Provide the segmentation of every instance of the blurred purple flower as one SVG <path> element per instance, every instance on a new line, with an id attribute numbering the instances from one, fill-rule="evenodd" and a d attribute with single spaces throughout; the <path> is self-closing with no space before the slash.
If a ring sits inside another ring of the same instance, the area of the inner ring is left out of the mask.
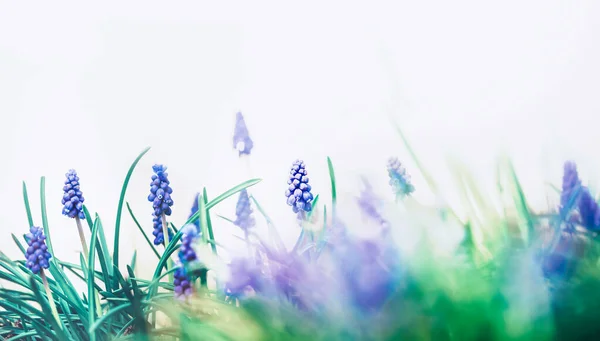
<path id="1" fill-rule="evenodd" d="M 240 193 L 236 206 L 236 219 L 233 223 L 240 228 L 245 231 L 255 226 L 255 220 L 252 214 L 253 210 L 252 210 L 249 196 L 247 190 L 243 189 Z"/>
<path id="2" fill-rule="evenodd" d="M 26 265 L 34 274 L 38 274 L 41 269 L 49 269 L 49 260 L 53 257 L 48 250 L 45 241 L 46 237 L 43 233 L 43 228 L 32 226 L 29 233 L 25 237 L 29 246 L 26 251 L 25 255 L 26 261 Z"/>
<path id="3" fill-rule="evenodd" d="M 573 198 L 576 192 L 581 185 L 581 182 L 579 178 L 576 164 L 572 161 L 567 161 L 564 165 L 564 171 L 562 183 L 562 189 L 560 201 L 560 210 L 562 215 L 565 216 L 571 208 L 577 206 L 577 198 Z"/>
<path id="4" fill-rule="evenodd" d="M 197 260 L 197 255 L 193 247 L 194 244 L 199 235 L 199 232 L 195 225 L 191 224 L 188 224 L 182 228 L 181 244 L 178 255 L 181 263 L 185 265 L 189 262 Z"/>
<path id="5" fill-rule="evenodd" d="M 252 288 L 256 292 L 260 292 L 262 289 L 262 281 L 260 268 L 252 263 L 252 261 L 246 258 L 234 258 L 229 265 L 230 277 L 225 286 L 225 290 L 227 294 L 233 297 L 243 298 L 248 290 L 248 288 Z"/>
<path id="6" fill-rule="evenodd" d="M 64 205 L 62 213 L 67 216 L 71 218 L 79 217 L 81 219 L 85 219 L 85 215 L 83 211 L 83 206 L 84 198 L 80 189 L 79 178 L 75 170 L 71 169 L 65 174 L 66 178 L 64 184 L 65 184 L 63 188 L 64 192 L 62 200 L 62 204 Z"/>
<path id="7" fill-rule="evenodd" d="M 407 173 L 405 168 L 403 167 L 398 158 L 390 158 L 387 165 L 388 175 L 390 179 L 389 183 L 393 190 L 396 195 L 400 197 L 403 197 L 412 193 L 415 189 L 411 182 L 410 176 Z"/>
<path id="8" fill-rule="evenodd" d="M 193 289 L 191 281 L 184 267 L 180 266 L 175 269 L 173 275 L 173 279 L 174 291 L 176 298 L 183 300 L 192 295 Z"/>
<path id="9" fill-rule="evenodd" d="M 188 219 L 198 212 L 199 206 L 198 200 L 200 195 L 198 192 L 195 197 L 192 205 L 191 212 L 188 218 Z M 193 224 L 199 229 L 200 228 L 199 219 L 195 219 L 192 223 Z"/>
<path id="10" fill-rule="evenodd" d="M 381 208 L 381 201 L 374 192 L 372 187 L 370 183 L 363 177 L 364 188 L 361 193 L 357 200 L 358 205 L 364 214 L 368 217 L 383 225 L 387 224 L 380 212 Z"/>
<path id="11" fill-rule="evenodd" d="M 312 209 L 312 204 L 313 196 L 311 192 L 311 187 L 308 183 L 309 181 L 303 160 L 296 160 L 293 164 L 290 171 L 288 182 L 288 187 L 286 190 L 285 195 L 287 198 L 287 204 L 292 207 L 294 213 L 298 213 L 301 211 L 310 212 Z"/>
<path id="12" fill-rule="evenodd" d="M 600 230 L 600 209 L 597 203 L 591 194 L 588 188 L 584 187 L 581 192 L 578 206 L 582 224 L 585 227 L 590 230 Z"/>
<path id="13" fill-rule="evenodd" d="M 234 131 L 233 142 L 233 147 L 239 152 L 239 156 L 246 155 L 250 155 L 253 148 L 253 142 L 249 135 L 249 133 L 243 116 L 241 112 L 236 113 L 236 122 Z"/>

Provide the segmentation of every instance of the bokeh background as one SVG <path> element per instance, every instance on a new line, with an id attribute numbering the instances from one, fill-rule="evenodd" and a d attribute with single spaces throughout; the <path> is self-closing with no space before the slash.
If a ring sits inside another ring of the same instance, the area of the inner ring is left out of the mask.
<path id="1" fill-rule="evenodd" d="M 21 195 L 21 180 L 28 183 L 36 224 L 41 224 L 39 205 L 39 177 L 46 176 L 49 221 L 54 245 L 61 259 L 78 262 L 79 242 L 74 221 L 62 216 L 60 201 L 65 171 L 74 167 L 79 173 L 87 206 L 101 215 L 108 238 L 111 242 L 119 192 L 129 165 L 145 146 L 153 147 L 133 175 L 127 198 L 149 235 L 152 231 L 151 206 L 146 200 L 152 163 L 168 165 L 175 203 L 172 219 L 178 227 L 187 219 L 194 195 L 206 185 L 210 198 L 249 178 L 261 177 L 264 181 L 250 190 L 268 211 L 289 245 L 299 232 L 283 196 L 288 168 L 297 157 L 306 160 L 315 192 L 330 200 L 326 156 L 334 161 L 343 201 L 349 203 L 359 188 L 358 175 L 369 175 L 382 196 L 392 197 L 386 185 L 385 163 L 389 156 L 399 156 L 413 176 L 419 201 L 435 202 L 389 121 L 392 116 L 398 121 L 427 169 L 436 177 L 450 201 L 455 195 L 446 163 L 448 155 L 461 159 L 493 197 L 495 157 L 503 151 L 512 157 L 533 207 L 540 210 L 557 201 L 545 182 L 559 183 L 564 159 L 573 158 L 579 163 L 582 176 L 597 188 L 600 97 L 600 1 L 487 1 L 302 2 L 165 3 L 29 3 L 0 1 L 0 144 L 2 159 L 0 170 L 0 250 L 13 257 L 21 257 L 9 234 L 26 232 L 27 222 Z M 138 248 L 138 271 L 149 272 L 156 263 L 128 214 L 124 211 L 121 244 L 123 263 Z M 256 145 L 249 166 L 238 159 L 231 142 L 235 113 L 242 110 Z M 236 229 L 213 215 L 216 239 L 236 249 Z M 235 197 L 214 208 L 213 213 L 233 218 Z"/>

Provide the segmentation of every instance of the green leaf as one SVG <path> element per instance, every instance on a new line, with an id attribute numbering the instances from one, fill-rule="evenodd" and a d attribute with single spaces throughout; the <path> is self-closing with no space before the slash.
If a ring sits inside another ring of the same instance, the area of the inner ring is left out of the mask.
<path id="1" fill-rule="evenodd" d="M 95 305 L 100 303 L 95 300 L 96 296 L 94 292 L 95 288 L 94 285 L 95 251 L 97 244 L 97 236 L 100 225 L 101 227 L 101 222 L 100 218 L 96 215 L 91 235 L 91 242 L 88 257 L 88 266 L 87 283 L 89 304 L 88 311 L 89 317 L 88 328 L 93 324 L 96 317 L 95 315 L 96 307 Z M 96 340 L 96 333 L 90 333 L 90 340 L 92 341 Z"/>
<path id="2" fill-rule="evenodd" d="M 334 168 L 331 160 L 330 157 L 327 157 L 327 161 L 330 179 L 331 184 L 332 206 L 332 216 L 334 220 L 336 216 L 337 191 L 336 190 L 336 181 L 335 177 Z"/>
<path id="3" fill-rule="evenodd" d="M 51 325 L 54 332 L 59 340 L 68 340 L 67 336 L 63 331 L 64 326 L 61 325 L 54 317 L 48 300 L 53 299 L 49 296 L 46 300 L 41 293 L 39 288 L 37 282 L 33 276 L 30 279 L 30 284 L 33 292 L 37 299 L 37 301 L 40 305 L 45 315 L 45 321 Z"/>
<path id="4" fill-rule="evenodd" d="M 121 219 L 124 201 L 125 201 L 125 196 L 128 184 L 135 168 L 141 159 L 150 149 L 150 147 L 148 147 L 142 151 L 134 161 L 130 167 L 127 174 L 122 187 L 118 206 L 115 225 L 115 235 L 113 253 L 113 262 L 114 268 L 118 269 L 119 263 L 119 251 L 120 231 Z M 118 282 L 115 280 L 113 280 L 113 286 L 115 289 L 118 288 Z"/>
<path id="5" fill-rule="evenodd" d="M 159 260 L 160 260 L 160 255 L 158 251 L 157 251 L 155 247 L 146 234 L 136 218 L 128 202 L 127 201 L 126 205 L 131 217 L 146 241 L 152 250 Z"/>
<path id="6" fill-rule="evenodd" d="M 130 267 L 133 269 L 135 269 L 136 262 L 137 256 L 137 250 L 134 250 L 134 252 L 131 260 Z"/>
<path id="7" fill-rule="evenodd" d="M 23 181 L 22 185 L 23 197 L 29 226 L 27 227 L 32 227 L 34 223 L 33 220 L 30 206 L 27 192 L 26 183 Z"/>
<path id="8" fill-rule="evenodd" d="M 116 307 L 115 307 L 99 318 L 99 319 L 95 320 L 88 330 L 89 333 L 94 333 L 96 329 L 102 325 L 106 320 L 110 318 L 114 315 L 123 311 L 124 310 L 131 308 L 132 304 L 128 302 L 127 304 L 123 304 Z"/>
<path id="9" fill-rule="evenodd" d="M 215 240 L 211 222 L 210 213 L 207 208 L 206 213 L 206 221 L 209 239 L 214 241 Z M 204 207 L 208 206 L 207 192 L 205 186 L 203 189 L 203 193 Z M 211 248 L 214 255 L 217 255 L 217 251 L 215 243 L 211 243 Z"/>
<path id="10" fill-rule="evenodd" d="M 206 204 L 206 210 L 210 209 L 229 197 L 239 192 L 244 189 L 248 188 L 262 181 L 261 179 L 252 179 L 244 182 L 232 188 L 218 196 Z M 195 222 L 199 217 L 199 212 L 196 212 L 194 215 L 190 216 L 184 225 Z"/>
<path id="11" fill-rule="evenodd" d="M 105 234 L 102 226 L 99 226 L 98 235 L 99 236 L 98 255 L 101 267 L 104 277 L 104 281 L 107 288 L 111 285 L 110 280 L 112 273 L 112 261 L 111 257 L 106 240 Z M 90 213 L 85 205 L 83 205 L 83 208 L 87 223 L 91 232 L 93 229 L 93 224 Z"/>
<path id="12" fill-rule="evenodd" d="M 266 220 L 269 231 L 269 235 L 271 239 L 275 244 L 276 249 L 280 252 L 285 251 L 285 246 L 281 238 L 281 237 L 270 218 L 255 198 L 251 194 L 250 198 L 254 203 L 257 209 Z"/>
<path id="13" fill-rule="evenodd" d="M 216 214 L 218 215 L 216 216 L 232 224 L 235 224 L 235 221 L 226 217 Z"/>
<path id="14" fill-rule="evenodd" d="M 26 253 L 26 249 L 24 247 L 15 235 L 11 233 L 12 238 L 13 240 L 20 250 L 22 254 L 24 254 Z"/>

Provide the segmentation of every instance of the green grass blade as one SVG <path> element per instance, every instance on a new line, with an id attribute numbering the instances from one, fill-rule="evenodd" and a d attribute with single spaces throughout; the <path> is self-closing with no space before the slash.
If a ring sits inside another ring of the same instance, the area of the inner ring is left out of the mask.
<path id="1" fill-rule="evenodd" d="M 206 214 L 206 220 L 208 235 L 210 240 L 215 241 L 214 236 L 210 215 L 210 213 L 207 209 Z M 203 189 L 203 198 L 205 207 L 208 206 L 207 192 L 205 186 Z M 217 255 L 217 251 L 215 243 L 210 243 L 212 251 L 214 255 Z"/>
<path id="2" fill-rule="evenodd" d="M 252 179 L 244 182 L 228 190 L 215 198 L 206 204 L 206 210 L 210 209 L 229 197 L 239 192 L 244 189 L 248 188 L 262 181 L 261 179 Z M 189 218 L 184 225 L 195 222 L 199 217 L 199 212 L 197 212 Z"/>
<path id="3" fill-rule="evenodd" d="M 26 249 L 24 247 L 15 235 L 11 233 L 12 238 L 15 243 L 18 247 L 22 253 L 23 254 L 27 253 L 26 252 Z"/>
<path id="4" fill-rule="evenodd" d="M 97 248 L 97 251 L 102 272 L 102 279 L 105 285 L 106 291 L 110 292 L 111 284 L 111 273 L 110 269 L 112 269 L 110 256 L 108 253 L 108 248 L 102 226 L 98 226 L 99 244 Z M 91 219 L 91 216 L 86 206 L 84 204 L 83 208 L 85 216 L 91 232 L 93 232 L 93 223 Z"/>
<path id="5" fill-rule="evenodd" d="M 527 243 L 532 243 L 535 231 L 534 230 L 534 223 L 529 210 L 522 188 L 515 171 L 512 162 L 509 160 L 507 160 L 507 168 L 511 182 L 512 186 L 513 196 L 515 203 L 521 222 L 519 225 Z"/>
<path id="6" fill-rule="evenodd" d="M 160 259 L 160 255 L 159 253 L 144 231 L 142 227 L 136 218 L 128 202 L 126 204 L 129 213 L 131 217 L 146 241 L 158 259 Z"/>
<path id="7" fill-rule="evenodd" d="M 142 151 L 134 161 L 130 167 L 127 174 L 122 187 L 118 206 L 115 225 L 115 235 L 113 251 L 113 264 L 115 268 L 119 268 L 119 252 L 120 230 L 121 223 L 122 213 L 127 187 L 134 170 L 141 158 L 150 150 L 149 146 Z M 113 280 L 113 286 L 115 289 L 118 288 L 118 282 L 115 280 Z"/>
<path id="8" fill-rule="evenodd" d="M 255 198 L 251 194 L 250 198 L 253 202 L 259 212 L 264 218 L 266 220 L 269 231 L 269 235 L 271 239 L 271 241 L 275 243 L 275 246 L 278 251 L 281 252 L 285 251 L 285 246 L 280 235 L 274 225 L 271 219 L 267 214 L 262 207 Z"/>
<path id="9" fill-rule="evenodd" d="M 40 305 L 45 315 L 45 321 L 51 325 L 54 332 L 59 340 L 68 340 L 67 336 L 63 331 L 64 326 L 61 326 L 58 321 L 54 318 L 48 299 L 49 300 L 53 298 L 49 297 L 45 299 L 41 292 L 37 282 L 33 276 L 30 279 L 30 284 L 33 292 L 37 299 L 37 301 Z"/>
<path id="10" fill-rule="evenodd" d="M 235 221 L 226 217 L 219 215 L 216 216 L 232 224 L 235 224 Z"/>
<path id="11" fill-rule="evenodd" d="M 89 252 L 88 257 L 88 272 L 86 277 L 87 281 L 88 295 L 89 302 L 88 309 L 88 328 L 93 324 L 96 317 L 96 304 L 100 304 L 100 302 L 96 302 L 95 297 L 96 299 L 94 283 L 95 275 L 94 277 L 95 259 L 95 251 L 97 244 L 98 239 L 97 238 L 99 226 L 101 226 L 101 222 L 100 218 L 96 215 L 91 235 L 91 240 Z M 96 333 L 90 333 L 90 341 L 96 341 Z"/>
<path id="12" fill-rule="evenodd" d="M 97 329 L 108 319 L 112 317 L 116 314 L 121 312 L 124 310 L 131 308 L 131 303 L 126 303 L 128 304 L 123 304 L 116 307 L 115 307 L 102 316 L 96 320 L 94 322 L 91 326 L 88 331 L 90 333 L 94 333 L 96 329 Z"/>
<path id="13" fill-rule="evenodd" d="M 34 223 L 33 220 L 30 205 L 27 192 L 26 184 L 23 180 L 22 189 L 24 202 L 27 215 L 28 221 L 29 226 L 27 227 L 32 227 Z"/>
<path id="14" fill-rule="evenodd" d="M 134 252 L 130 263 L 130 267 L 133 269 L 135 269 L 136 262 L 137 258 L 137 250 L 134 250 Z"/>
<path id="15" fill-rule="evenodd" d="M 334 170 L 334 168 L 331 160 L 330 157 L 327 157 L 327 162 L 331 185 L 332 205 L 332 216 L 334 220 L 336 216 L 337 197 L 336 184 L 336 180 Z"/>

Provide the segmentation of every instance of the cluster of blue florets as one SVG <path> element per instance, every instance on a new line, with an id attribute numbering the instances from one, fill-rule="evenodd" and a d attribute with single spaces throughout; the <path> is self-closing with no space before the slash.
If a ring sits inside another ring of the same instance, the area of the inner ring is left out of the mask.
<path id="1" fill-rule="evenodd" d="M 160 245 L 164 243 L 164 233 L 163 229 L 162 218 L 161 216 L 156 216 L 153 212 L 153 234 L 155 237 L 154 242 L 153 240 L 154 245 Z M 168 226 L 169 241 L 173 238 L 174 234 L 172 229 Z"/>
<path id="2" fill-rule="evenodd" d="M 179 251 L 179 258 L 182 264 L 186 264 L 189 262 L 197 260 L 197 255 L 194 249 L 194 244 L 199 235 L 199 232 L 195 225 L 189 224 L 184 226 L 182 230 L 181 245 Z"/>
<path id="3" fill-rule="evenodd" d="M 180 299 L 184 299 L 192 295 L 193 291 L 192 283 L 191 283 L 190 279 L 187 274 L 186 269 L 182 266 L 178 266 L 175 270 L 173 274 L 173 281 L 175 296 Z"/>
<path id="4" fill-rule="evenodd" d="M 412 193 L 415 189 L 411 182 L 410 176 L 407 173 L 405 168 L 403 167 L 398 158 L 390 158 L 387 166 L 388 174 L 390 179 L 389 183 L 392 188 L 394 192 L 397 196 L 403 197 Z"/>
<path id="5" fill-rule="evenodd" d="M 236 207 L 236 219 L 233 223 L 245 231 L 255 226 L 255 220 L 252 214 L 253 212 L 250 202 L 250 198 L 246 189 L 244 189 L 240 192 Z"/>
<path id="6" fill-rule="evenodd" d="M 83 210 L 83 206 L 84 198 L 80 189 L 79 178 L 75 170 L 71 169 L 65 174 L 66 178 L 63 189 L 64 193 L 62 200 L 62 204 L 64 205 L 62 213 L 67 216 L 71 218 L 78 217 L 85 220 L 85 215 Z"/>
<path id="7" fill-rule="evenodd" d="M 25 254 L 26 260 L 26 265 L 34 274 L 38 274 L 41 269 L 47 269 L 49 266 L 49 260 L 53 257 L 48 250 L 45 241 L 46 237 L 43 233 L 43 228 L 32 226 L 29 233 L 25 236 L 27 241 L 28 247 Z"/>
<path id="8" fill-rule="evenodd" d="M 246 155 L 250 155 L 251 151 L 253 147 L 253 140 L 249 137 L 249 133 L 244 119 L 240 111 L 236 116 L 236 121 L 233 139 L 233 147 L 239 152 L 239 156 Z"/>
<path id="9" fill-rule="evenodd" d="M 199 208 L 199 202 L 198 202 L 200 194 L 198 193 L 197 193 L 194 199 L 194 201 L 192 205 L 191 211 L 189 216 L 188 219 L 195 215 L 198 212 Z M 199 219 L 195 219 L 192 223 L 193 224 L 199 229 L 200 227 L 199 223 Z"/>
<path id="10" fill-rule="evenodd" d="M 171 207 L 173 205 L 173 201 L 171 197 L 172 192 L 172 188 L 169 186 L 168 173 L 166 173 L 167 167 L 163 165 L 154 165 L 152 170 L 156 173 L 152 175 L 152 179 L 150 193 L 148 197 L 148 200 L 153 203 L 154 213 L 157 217 L 163 214 L 170 216 L 172 212 Z"/>
<path id="11" fill-rule="evenodd" d="M 301 160 L 296 160 L 293 164 L 290 171 L 288 183 L 289 187 L 285 192 L 285 196 L 287 197 L 287 204 L 290 205 L 295 213 L 302 211 L 309 212 L 312 210 L 312 206 L 313 196 L 311 192 L 311 186 L 308 184 L 309 180 L 304 162 Z"/>

